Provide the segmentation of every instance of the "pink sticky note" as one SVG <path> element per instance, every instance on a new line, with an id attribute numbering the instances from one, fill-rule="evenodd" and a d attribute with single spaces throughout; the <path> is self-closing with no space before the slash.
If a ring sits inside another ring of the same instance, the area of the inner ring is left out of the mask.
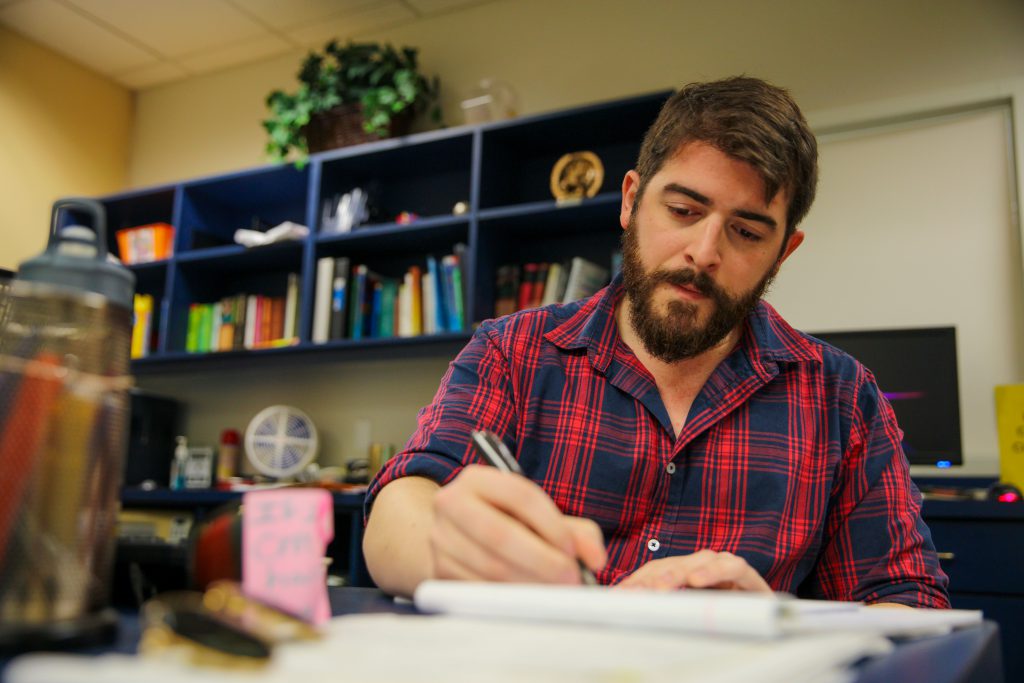
<path id="1" fill-rule="evenodd" d="M 333 499 L 328 491 L 320 489 L 289 489 L 247 492 L 243 495 L 242 534 L 242 588 L 247 595 L 274 605 L 316 624 L 326 621 L 331 616 L 327 593 L 325 553 L 328 542 L 333 538 Z"/>

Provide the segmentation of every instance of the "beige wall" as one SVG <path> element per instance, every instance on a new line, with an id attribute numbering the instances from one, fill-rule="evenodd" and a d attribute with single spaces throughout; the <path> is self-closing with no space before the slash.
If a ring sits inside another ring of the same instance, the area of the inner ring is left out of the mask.
<path id="1" fill-rule="evenodd" d="M 524 114 L 677 86 L 683 82 L 747 72 L 790 87 L 807 112 L 1024 74 L 1024 2 L 1017 0 L 782 0 L 773 3 L 750 0 L 637 0 L 633 3 L 586 0 L 499 0 L 390 30 L 359 36 L 419 47 L 424 70 L 441 76 L 448 124 L 462 123 L 458 101 L 480 77 L 501 77 L 518 89 Z M 131 184 L 146 185 L 255 165 L 263 161 L 263 99 L 272 88 L 293 89 L 301 53 L 141 92 L 131 160 Z"/>
<path id="2" fill-rule="evenodd" d="M 20 262 L 42 250 L 46 242 L 50 207 L 56 198 L 72 195 L 98 195 L 120 190 L 126 185 L 132 117 L 132 97 L 129 91 L 0 26 L 0 246 L 0 267 L 15 269 Z"/>

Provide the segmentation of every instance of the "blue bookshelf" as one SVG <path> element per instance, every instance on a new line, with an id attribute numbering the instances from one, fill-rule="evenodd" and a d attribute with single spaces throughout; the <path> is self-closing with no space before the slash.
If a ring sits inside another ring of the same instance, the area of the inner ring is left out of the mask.
<path id="1" fill-rule="evenodd" d="M 154 296 L 155 341 L 145 358 L 133 360 L 132 372 L 215 371 L 245 363 L 286 359 L 307 363 L 315 353 L 367 358 L 393 350 L 451 353 L 467 339 L 475 323 L 494 315 L 496 267 L 508 263 L 563 260 L 579 255 L 607 266 L 622 232 L 618 224 L 619 188 L 624 173 L 633 166 L 642 137 L 670 92 L 666 91 L 505 121 L 433 131 L 314 154 L 301 170 L 291 165 L 268 165 L 101 197 L 112 235 L 121 228 L 162 221 L 175 226 L 174 255 L 160 262 L 131 266 L 138 279 L 138 291 Z M 398 278 L 412 266 L 455 252 L 459 253 L 466 317 L 464 329 L 414 337 L 342 338 L 312 343 L 318 259 L 346 257 L 385 278 Z M 286 347 L 192 353 L 186 351 L 190 307 L 245 293 L 278 298 L 286 293 L 290 273 L 298 278 L 298 342 Z M 599 195 L 570 205 L 554 202 L 550 190 L 550 171 L 562 154 L 586 150 L 596 153 L 606 169 Z M 372 191 L 375 209 L 366 224 L 343 234 L 320 231 L 324 203 L 356 187 Z M 308 225 L 310 236 L 300 241 L 247 249 L 232 242 L 238 228 L 265 230 L 283 221 Z M 401 212 L 415 213 L 419 219 L 404 225 L 396 220 Z M 455 214 L 457 202 L 469 208 Z M 118 251 L 112 236 L 109 249 Z"/>

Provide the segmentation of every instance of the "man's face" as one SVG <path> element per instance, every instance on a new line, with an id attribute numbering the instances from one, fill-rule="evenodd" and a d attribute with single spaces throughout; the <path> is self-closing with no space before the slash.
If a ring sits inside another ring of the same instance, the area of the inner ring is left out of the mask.
<path id="1" fill-rule="evenodd" d="M 628 303 L 629 320 L 648 353 L 668 364 L 701 354 L 723 341 L 745 318 L 769 286 L 780 264 L 801 242 L 804 234 L 797 232 L 784 242 L 787 195 L 782 191 L 765 204 L 763 181 L 753 168 L 702 142 L 685 144 L 650 180 L 640 201 L 635 203 L 638 179 L 633 171 L 625 177 L 620 220 L 626 231 L 623 237 L 623 277 Z"/>

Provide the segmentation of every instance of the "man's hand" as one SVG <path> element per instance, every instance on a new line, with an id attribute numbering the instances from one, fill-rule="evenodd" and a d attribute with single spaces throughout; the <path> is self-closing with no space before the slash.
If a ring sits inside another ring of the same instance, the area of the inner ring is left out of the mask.
<path id="1" fill-rule="evenodd" d="M 727 552 L 717 552 L 709 550 L 702 550 L 689 555 L 669 557 L 650 561 L 625 578 L 618 586 L 626 588 L 648 588 L 662 590 L 670 590 L 687 587 L 698 588 L 710 588 L 759 592 L 773 592 L 762 577 L 742 558 Z"/>
<path id="2" fill-rule="evenodd" d="M 577 557 L 594 571 L 601 569 L 607 560 L 600 529 L 593 521 L 563 515 L 544 491 L 527 478 L 478 465 L 469 465 L 456 478 L 437 492 L 434 498 L 434 523 L 429 537 L 434 577 L 448 579 L 529 582 L 575 584 L 581 582 Z"/>

